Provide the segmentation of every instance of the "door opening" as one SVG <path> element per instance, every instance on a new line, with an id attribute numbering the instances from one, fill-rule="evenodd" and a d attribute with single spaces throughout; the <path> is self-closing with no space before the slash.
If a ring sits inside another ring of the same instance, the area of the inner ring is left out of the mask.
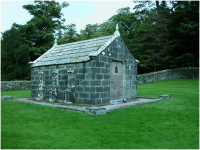
<path id="1" fill-rule="evenodd" d="M 120 62 L 113 62 L 115 61 L 111 62 L 110 73 L 111 77 L 110 88 L 110 101 L 123 99 L 123 64 Z"/>

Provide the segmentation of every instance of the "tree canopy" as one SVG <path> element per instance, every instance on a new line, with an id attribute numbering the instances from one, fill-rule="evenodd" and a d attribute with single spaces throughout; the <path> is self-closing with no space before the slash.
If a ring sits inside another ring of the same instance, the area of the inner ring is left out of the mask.
<path id="1" fill-rule="evenodd" d="M 30 4 L 22 6 L 34 17 L 24 25 L 19 25 L 14 23 L 10 30 L 5 31 L 2 36 L 2 55 L 5 56 L 2 60 L 2 70 L 3 80 L 9 80 L 16 79 L 21 80 L 26 79 L 30 79 L 30 66 L 26 67 L 29 69 L 28 73 L 25 71 L 23 66 L 27 66 L 29 61 L 33 61 L 53 46 L 55 37 L 54 36 L 55 32 L 60 29 L 65 29 L 64 23 L 65 19 L 60 18 L 64 15 L 61 12 L 61 10 L 69 5 L 66 1 L 59 5 L 59 3 L 54 1 L 34 1 L 35 3 L 34 5 Z M 24 61 L 24 65 L 16 61 L 20 59 L 19 61 Z M 21 75 L 14 75 L 16 71 L 15 70 Z M 14 58 L 15 62 L 8 58 Z M 8 77 L 10 73 L 13 77 Z M 10 65 L 6 65 L 8 61 Z M 13 33 L 15 35 L 13 38 Z M 10 68 L 15 68 L 13 71 L 13 69 Z M 26 72 L 25 74 L 22 72 Z M 20 57 L 25 56 L 27 57 Z M 15 37 L 18 36 L 18 38 Z"/>
<path id="2" fill-rule="evenodd" d="M 168 1 L 162 0 L 160 1 L 135 1 L 137 5 L 133 8 L 127 7 L 118 9 L 117 13 L 104 22 L 99 24 L 88 24 L 78 33 L 76 29 L 76 24 L 72 24 L 64 25 L 65 19 L 62 18 L 61 10 L 69 6 L 69 3 L 65 2 L 61 4 L 54 1 L 35 1 L 35 5 L 24 5 L 23 8 L 27 10 L 33 17 L 25 25 L 13 24 L 10 30 L 3 32 L 1 41 L 2 45 L 1 51 L 2 57 L 2 80 L 10 80 L 17 79 L 19 80 L 30 79 L 30 67 L 27 63 L 36 59 L 53 46 L 56 37 L 58 45 L 105 36 L 112 35 L 118 22 L 120 35 L 126 45 L 135 58 L 139 60 L 138 73 L 145 73 L 167 69 L 181 67 L 199 67 L 199 1 Z"/>
<path id="3" fill-rule="evenodd" d="M 5 31 L 2 35 L 1 46 L 2 47 L 1 50 L 1 79 L 3 80 L 22 79 L 29 79 L 30 77 L 30 65 L 28 65 L 28 63 L 30 60 L 28 47 L 25 43 L 24 45 L 23 39 L 18 29 L 15 25 L 16 25 L 14 22 L 10 30 Z"/>

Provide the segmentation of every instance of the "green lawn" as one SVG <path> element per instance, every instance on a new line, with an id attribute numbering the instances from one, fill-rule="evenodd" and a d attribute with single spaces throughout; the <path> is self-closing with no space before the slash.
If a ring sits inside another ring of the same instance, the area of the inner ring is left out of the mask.
<path id="1" fill-rule="evenodd" d="M 163 94 L 168 94 L 172 96 L 172 99 L 168 99 L 119 110 L 108 112 L 106 115 L 96 116 L 87 115 L 82 112 L 78 112 L 38 105 L 7 100 L 1 100 L 1 148 L 4 149 L 83 149 L 199 149 L 199 80 L 173 80 L 163 81 L 138 85 L 138 96 L 152 96 L 156 97 Z M 2 94 L 14 96 L 14 95 L 2 92 Z M 21 95 L 21 97 L 26 97 L 25 95 Z"/>
<path id="2" fill-rule="evenodd" d="M 19 97 L 31 97 L 31 90 L 15 90 L 11 91 L 1 91 L 1 96 L 5 96 L 6 95 L 14 97 L 14 98 Z"/>

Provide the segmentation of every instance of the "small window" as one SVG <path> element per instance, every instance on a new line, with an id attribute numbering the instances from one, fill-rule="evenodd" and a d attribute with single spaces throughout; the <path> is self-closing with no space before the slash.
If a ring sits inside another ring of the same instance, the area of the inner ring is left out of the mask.
<path id="1" fill-rule="evenodd" d="M 118 73 L 118 69 L 117 64 L 115 68 L 115 73 Z"/>

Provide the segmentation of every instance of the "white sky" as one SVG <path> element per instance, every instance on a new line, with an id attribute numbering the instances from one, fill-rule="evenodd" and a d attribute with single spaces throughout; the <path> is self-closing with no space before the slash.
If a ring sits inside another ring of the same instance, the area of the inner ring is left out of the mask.
<path id="1" fill-rule="evenodd" d="M 73 23 L 76 24 L 76 28 L 78 32 L 82 29 L 84 29 L 87 24 L 102 23 L 107 20 L 115 14 L 118 9 L 125 7 L 130 7 L 131 11 L 135 4 L 132 0 L 124 0 L 119 1 L 115 0 L 106 1 L 100 0 L 102 1 L 93 0 L 95 1 L 67 1 L 70 5 L 62 10 L 63 15 L 64 14 L 63 18 L 66 18 L 65 25 Z M 21 0 L 15 1 L 1 0 L 1 29 L 0 31 L 3 32 L 6 30 L 10 29 L 13 23 L 15 22 L 15 23 L 23 25 L 33 17 L 28 13 L 28 11 L 22 8 L 23 5 L 30 4 L 34 4 L 34 0 L 30 1 L 19 1 Z M 60 3 L 64 1 L 59 0 Z"/>

